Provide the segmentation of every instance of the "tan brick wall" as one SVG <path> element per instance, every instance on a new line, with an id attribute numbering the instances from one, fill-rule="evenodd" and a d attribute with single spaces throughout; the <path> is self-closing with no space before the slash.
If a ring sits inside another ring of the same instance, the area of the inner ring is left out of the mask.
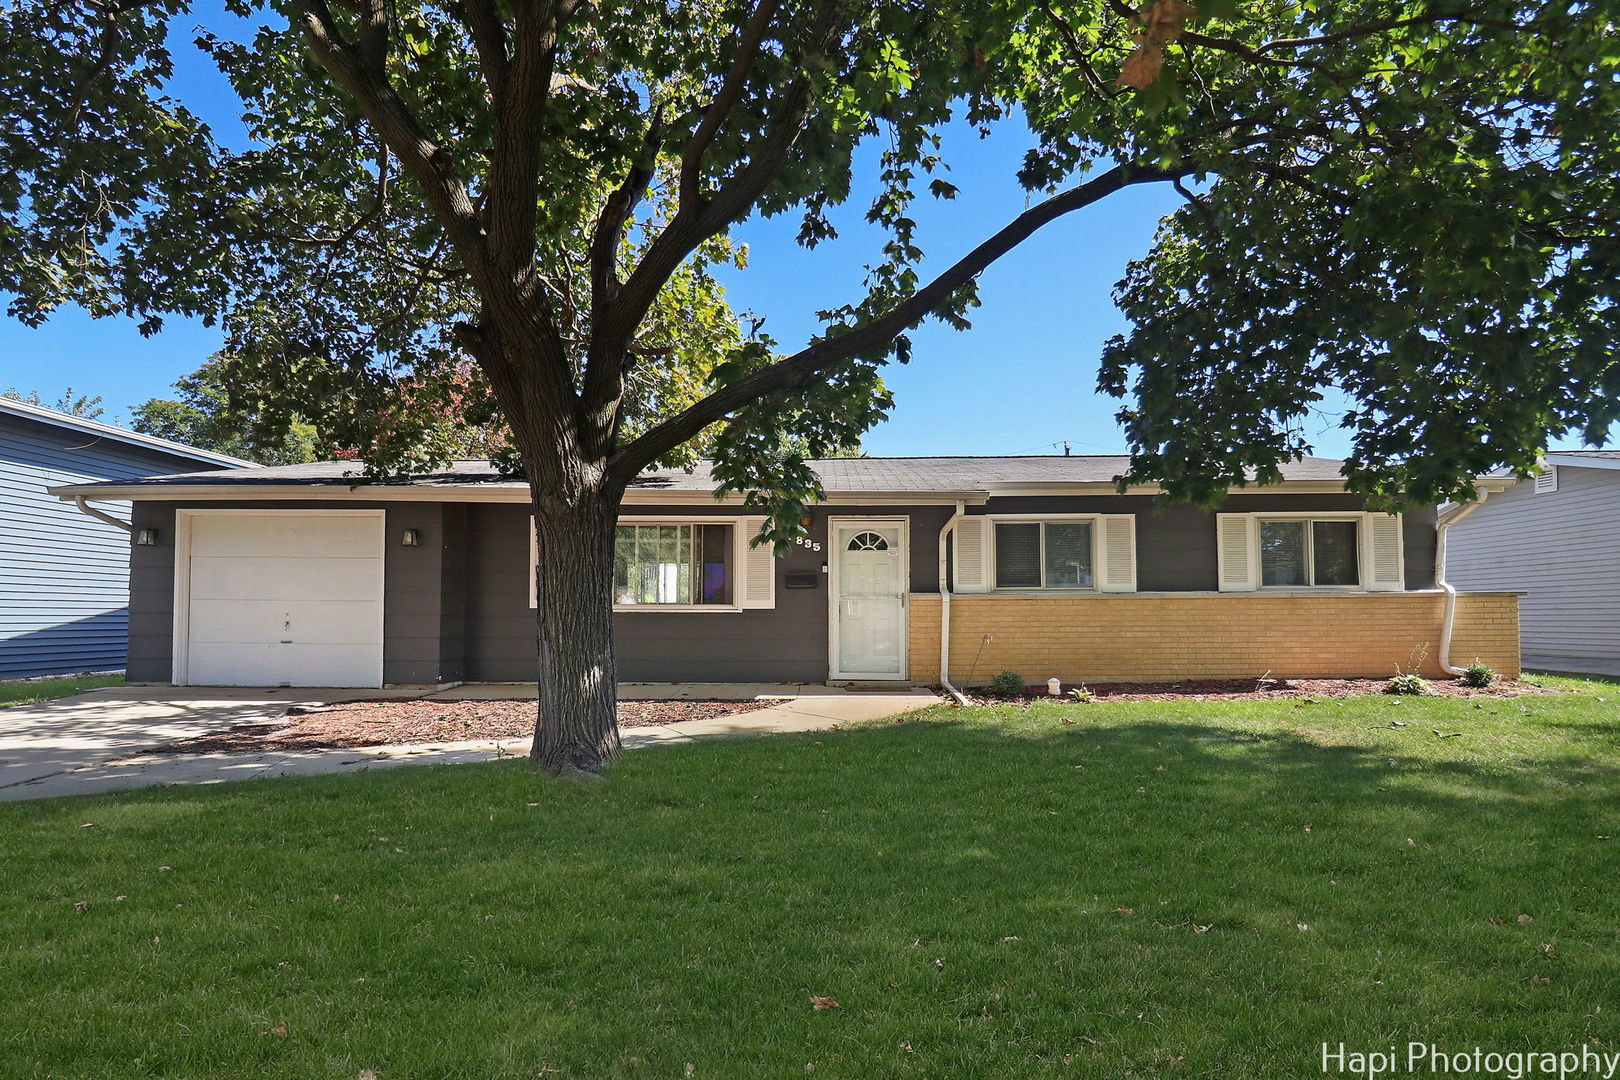
<path id="1" fill-rule="evenodd" d="M 953 596 L 951 608 L 951 672 L 957 685 L 980 684 L 1002 670 L 1015 670 L 1032 683 L 1055 675 L 1068 681 L 1172 681 L 1185 679 L 1258 677 L 1269 670 L 1274 677 L 1382 677 L 1417 665 L 1424 676 L 1439 677 L 1438 654 L 1444 594 L 1426 592 L 1322 595 L 1227 594 L 1046 597 L 985 595 Z M 1518 606 L 1513 594 L 1477 593 L 1459 596 L 1451 658 L 1458 666 L 1481 660 L 1509 678 L 1519 675 Z M 915 683 L 938 680 L 940 604 L 937 594 L 913 594 L 910 599 L 910 675 Z"/>

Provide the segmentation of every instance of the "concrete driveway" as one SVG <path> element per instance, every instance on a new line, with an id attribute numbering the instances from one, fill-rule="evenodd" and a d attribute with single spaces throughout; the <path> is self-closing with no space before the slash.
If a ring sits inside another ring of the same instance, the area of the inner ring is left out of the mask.
<path id="1" fill-rule="evenodd" d="M 374 690 L 334 691 L 252 688 L 114 687 L 41 703 L 0 709 L 0 800 L 30 798 L 127 786 L 100 782 L 105 774 L 123 772 L 104 768 L 108 764 L 167 743 L 247 723 L 276 719 L 295 706 L 379 696 L 416 696 Z M 243 761 L 241 772 L 251 772 Z"/>
<path id="2" fill-rule="evenodd" d="M 149 752 L 157 746 L 243 724 L 277 720 L 291 709 L 361 699 L 481 700 L 532 697 L 534 687 L 472 684 L 436 692 L 423 690 L 118 687 L 37 704 L 0 709 L 0 802 L 173 784 L 203 784 L 270 776 L 355 771 L 406 764 L 451 764 L 527 754 L 528 739 L 299 751 L 177 754 Z M 629 748 L 718 736 L 825 729 L 846 722 L 896 715 L 938 703 L 938 695 L 920 688 L 875 692 L 802 685 L 647 684 L 620 688 L 623 698 L 768 699 L 778 703 L 750 713 L 625 731 L 623 738 Z"/>

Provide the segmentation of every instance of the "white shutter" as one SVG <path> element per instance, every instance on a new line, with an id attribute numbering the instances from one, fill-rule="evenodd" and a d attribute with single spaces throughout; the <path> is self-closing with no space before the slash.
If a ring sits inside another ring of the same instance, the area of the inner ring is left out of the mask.
<path id="1" fill-rule="evenodd" d="M 740 594 L 740 607 L 745 608 L 774 608 L 775 596 L 776 563 L 774 545 L 768 542 L 756 545 L 752 542 L 764 526 L 766 519 L 762 517 L 746 517 L 739 524 L 741 553 Z"/>
<path id="2" fill-rule="evenodd" d="M 1101 515 L 1099 523 L 1101 533 L 1098 586 L 1100 592 L 1136 592 L 1136 567 L 1135 514 Z"/>
<path id="3" fill-rule="evenodd" d="M 1369 513 L 1365 515 L 1364 541 L 1366 548 L 1366 588 L 1371 591 L 1399 591 L 1404 589 L 1403 533 L 1401 516 L 1397 514 Z"/>
<path id="4" fill-rule="evenodd" d="M 989 553 L 989 524 L 985 518 L 963 516 L 955 525 L 954 576 L 953 592 L 975 593 L 988 591 L 990 576 L 987 565 Z"/>
<path id="5" fill-rule="evenodd" d="M 1217 514 L 1218 576 L 1219 591 L 1255 591 L 1258 587 L 1258 575 L 1256 565 L 1256 547 L 1253 536 L 1252 515 L 1242 514 Z"/>

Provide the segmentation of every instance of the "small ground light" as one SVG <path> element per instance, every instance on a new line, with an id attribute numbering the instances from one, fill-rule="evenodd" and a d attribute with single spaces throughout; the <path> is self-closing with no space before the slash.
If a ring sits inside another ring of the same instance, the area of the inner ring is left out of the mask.
<path id="1" fill-rule="evenodd" d="M 1049 695 L 1058 697 L 1061 693 L 1061 682 L 1059 678 L 1054 677 L 1047 680 L 1047 687 Z"/>

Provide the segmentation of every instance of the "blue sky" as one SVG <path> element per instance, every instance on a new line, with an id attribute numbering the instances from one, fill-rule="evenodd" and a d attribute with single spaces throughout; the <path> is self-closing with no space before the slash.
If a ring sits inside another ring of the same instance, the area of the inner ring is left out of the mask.
<path id="1" fill-rule="evenodd" d="M 913 361 L 886 374 L 897 404 L 889 420 L 867 435 L 866 450 L 881 455 L 1052 453 L 1068 440 L 1076 453 L 1120 452 L 1124 445 L 1113 415 L 1120 403 L 1093 390 L 1102 343 L 1126 325 L 1109 298 L 1128 261 L 1147 252 L 1160 217 L 1174 208 L 1179 198 L 1164 185 L 1122 192 L 1050 225 L 983 274 L 973 329 L 959 333 L 932 322 L 914 333 Z M 219 333 L 191 320 L 171 320 L 155 338 L 142 339 L 129 319 L 92 320 L 79 311 L 63 310 L 40 330 L 0 318 L 0 389 L 36 390 L 50 403 L 66 390 L 103 397 L 108 421 L 127 423 L 132 406 L 167 393 L 172 382 L 198 367 L 219 344 Z M 796 217 L 746 221 L 738 234 L 750 247 L 749 267 L 725 277 L 733 308 L 766 318 L 765 329 L 786 349 L 800 345 L 819 328 L 814 312 L 859 298 L 864 264 L 875 259 L 881 236 L 862 221 L 869 185 L 835 215 L 841 237 L 810 252 L 795 245 Z M 945 265 L 1025 208 L 1027 196 L 1013 178 L 1026 144 L 1010 127 L 984 140 L 959 124 L 946 132 L 945 156 L 961 194 L 952 202 L 918 199 L 919 240 L 936 267 Z M 223 142 L 241 141 L 228 89 L 207 60 L 190 47 L 179 47 L 175 92 L 214 126 Z M 1318 455 L 1339 456 L 1348 448 L 1343 433 L 1323 422 L 1310 427 Z M 226 34 L 234 22 L 210 3 L 197 7 L 196 20 Z M 874 173 L 875 150 L 863 156 L 866 177 Z"/>

